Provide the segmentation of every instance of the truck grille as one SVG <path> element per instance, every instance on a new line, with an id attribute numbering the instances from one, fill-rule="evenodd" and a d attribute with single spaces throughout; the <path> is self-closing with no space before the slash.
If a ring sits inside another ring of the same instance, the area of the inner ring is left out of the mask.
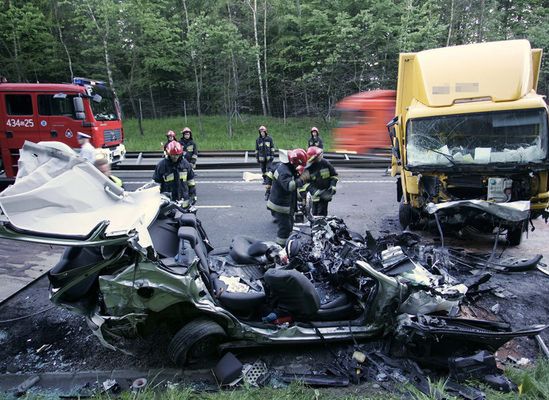
<path id="1" fill-rule="evenodd" d="M 120 141 L 121 139 L 121 130 L 119 129 L 116 129 L 112 130 L 105 130 L 104 133 L 104 141 L 105 143 L 110 142 Z"/>

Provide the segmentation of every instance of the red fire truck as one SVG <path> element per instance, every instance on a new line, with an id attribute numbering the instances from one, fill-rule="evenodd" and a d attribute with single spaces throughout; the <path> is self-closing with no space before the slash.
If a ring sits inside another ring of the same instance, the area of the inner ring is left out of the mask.
<path id="1" fill-rule="evenodd" d="M 26 139 L 33 142 L 48 141 L 57 141 L 62 142 L 77 150 L 79 146 L 77 139 L 77 132 L 82 132 L 91 136 L 91 144 L 113 162 L 122 161 L 126 152 L 123 142 L 124 135 L 120 115 L 120 108 L 113 91 L 102 82 L 83 78 L 75 78 L 72 84 L 50 84 L 0 83 L 0 148 L 2 165 L 7 178 L 13 178 L 17 173 L 17 162 L 20 149 Z"/>
<path id="2" fill-rule="evenodd" d="M 394 117 L 396 91 L 392 90 L 375 90 L 362 92 L 346 97 L 336 104 L 336 109 L 338 113 L 339 123 L 333 132 L 334 140 L 334 148 L 336 152 L 357 153 L 365 153 L 388 152 L 391 144 L 387 132 L 386 124 Z"/>

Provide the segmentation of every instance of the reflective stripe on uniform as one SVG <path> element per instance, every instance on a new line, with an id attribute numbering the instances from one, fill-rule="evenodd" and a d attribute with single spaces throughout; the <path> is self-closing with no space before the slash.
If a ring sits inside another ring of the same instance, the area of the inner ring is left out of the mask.
<path id="1" fill-rule="evenodd" d="M 297 187 L 297 185 L 294 179 L 293 179 L 289 182 L 288 189 L 289 187 L 289 191 L 295 191 Z"/>
<path id="2" fill-rule="evenodd" d="M 323 179 L 329 178 L 330 176 L 330 170 L 328 168 L 324 168 L 320 170 L 320 174 Z"/>
<path id="3" fill-rule="evenodd" d="M 187 181 L 187 176 L 188 172 L 186 170 L 184 171 L 180 171 L 179 174 L 179 179 L 183 181 Z"/>
<path id="4" fill-rule="evenodd" d="M 193 179 L 188 181 L 187 182 L 188 186 L 190 187 L 195 186 L 195 180 Z"/>
<path id="5" fill-rule="evenodd" d="M 164 176 L 164 181 L 166 182 L 170 182 L 174 180 L 174 175 L 175 174 L 171 173 Z"/>
<path id="6" fill-rule="evenodd" d="M 273 201 L 269 200 L 267 202 L 267 208 L 268 208 L 276 212 L 278 212 L 284 214 L 290 214 L 290 208 L 288 205 L 287 207 L 278 205 L 271 202 Z"/>
<path id="7" fill-rule="evenodd" d="M 265 157 L 261 156 L 258 157 L 259 161 L 265 161 Z"/>

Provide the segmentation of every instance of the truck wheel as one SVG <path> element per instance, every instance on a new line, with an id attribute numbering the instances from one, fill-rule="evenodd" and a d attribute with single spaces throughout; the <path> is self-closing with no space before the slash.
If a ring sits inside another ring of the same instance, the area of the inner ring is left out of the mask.
<path id="1" fill-rule="evenodd" d="M 510 228 L 507 230 L 507 234 L 506 236 L 507 240 L 511 246 L 516 246 L 520 245 L 522 237 L 522 224 L 521 226 L 514 228 Z"/>
<path id="2" fill-rule="evenodd" d="M 189 362 L 195 361 L 200 358 L 207 357 L 214 355 L 217 350 L 217 346 L 225 340 L 227 336 L 223 328 L 215 322 L 206 318 L 198 318 L 184 325 L 173 337 L 168 347 L 168 352 L 172 361 L 179 366 L 183 366 Z"/>
<path id="3" fill-rule="evenodd" d="M 402 228 L 403 229 L 407 228 L 408 227 L 412 228 L 413 227 L 414 219 L 414 211 L 411 205 L 410 204 L 400 203 L 399 206 L 399 221 Z"/>

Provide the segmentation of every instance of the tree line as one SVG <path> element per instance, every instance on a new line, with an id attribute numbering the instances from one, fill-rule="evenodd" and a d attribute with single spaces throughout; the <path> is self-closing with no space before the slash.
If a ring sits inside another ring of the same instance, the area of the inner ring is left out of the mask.
<path id="1" fill-rule="evenodd" d="M 504 39 L 527 38 L 534 47 L 549 49 L 549 7 L 546 0 L 223 0 L 5 0 L 0 7 L 0 74 L 13 82 L 69 82 L 75 75 L 106 80 L 119 96 L 125 116 L 138 116 L 140 105 L 145 116 L 154 118 L 187 114 L 199 115 L 210 114 L 226 115 L 228 124 L 246 113 L 280 116 L 321 115 L 329 119 L 338 100 L 347 95 L 366 90 L 396 87 L 398 53 L 438 47 Z M 538 89 L 547 94 L 549 87 L 549 64 L 544 61 Z"/>

